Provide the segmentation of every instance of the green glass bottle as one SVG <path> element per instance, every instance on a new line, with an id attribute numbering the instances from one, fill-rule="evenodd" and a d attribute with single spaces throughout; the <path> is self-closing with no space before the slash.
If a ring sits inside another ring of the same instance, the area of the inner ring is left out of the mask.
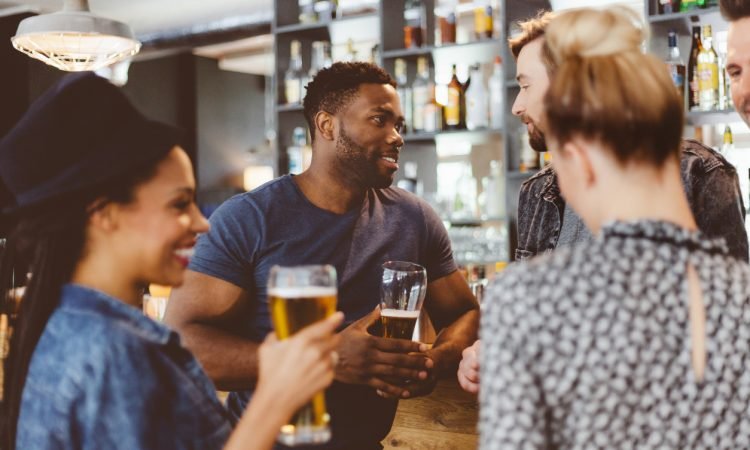
<path id="1" fill-rule="evenodd" d="M 680 4 L 680 11 L 683 12 L 695 10 L 700 8 L 699 3 L 700 2 L 705 2 L 705 0 L 682 0 Z"/>

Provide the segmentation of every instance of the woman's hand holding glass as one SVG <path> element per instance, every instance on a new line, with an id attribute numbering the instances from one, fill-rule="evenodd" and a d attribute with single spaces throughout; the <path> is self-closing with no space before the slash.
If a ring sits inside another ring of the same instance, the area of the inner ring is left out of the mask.
<path id="1" fill-rule="evenodd" d="M 338 359 L 335 349 L 339 343 L 340 337 L 334 332 L 343 321 L 343 313 L 338 312 L 328 318 L 305 328 L 287 339 L 279 341 L 271 332 L 259 349 L 259 379 L 256 391 L 272 393 L 279 408 L 283 408 L 289 418 L 297 410 L 306 404 L 312 396 L 330 385 L 334 376 L 334 369 Z"/>

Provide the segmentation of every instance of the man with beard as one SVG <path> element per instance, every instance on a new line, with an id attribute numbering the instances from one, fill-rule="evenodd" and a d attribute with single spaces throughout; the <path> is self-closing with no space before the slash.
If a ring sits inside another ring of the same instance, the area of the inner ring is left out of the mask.
<path id="1" fill-rule="evenodd" d="M 178 329 L 219 389 L 233 390 L 228 400 L 229 409 L 239 417 L 247 402 L 257 375 L 257 344 L 271 331 L 266 292 L 268 272 L 272 265 L 332 264 L 338 272 L 338 308 L 346 314 L 334 384 L 326 393 L 334 438 L 319 449 L 379 449 L 392 424 L 398 400 L 429 394 L 439 374 L 455 373 L 461 350 L 476 339 L 479 313 L 477 303 L 455 265 L 447 233 L 439 218 L 425 202 L 403 190 L 391 187 L 403 142 L 401 135 L 404 119 L 393 79 L 379 67 L 366 63 L 337 63 L 321 71 L 308 86 L 303 108 L 312 136 L 313 155 L 310 169 L 297 176 L 282 176 L 249 193 L 238 195 L 224 203 L 210 218 L 211 231 L 200 238 L 183 286 L 173 292 L 164 321 Z M 368 333 L 368 329 L 379 322 L 381 264 L 389 260 L 413 261 L 427 268 L 428 283 L 425 307 L 440 334 L 432 347 L 407 340 L 379 338 Z"/>
<path id="2" fill-rule="evenodd" d="M 682 181 L 690 206 L 700 230 L 707 238 L 723 237 L 731 255 L 744 261 L 748 261 L 748 244 L 744 221 L 745 211 L 735 168 L 715 151 L 695 140 L 686 139 L 682 141 L 681 168 Z M 588 242 L 594 238 L 575 212 L 566 205 L 557 183 L 553 162 L 521 185 L 518 206 L 518 246 L 515 253 L 515 260 L 522 260 L 553 250 L 557 247 Z M 522 32 L 509 39 L 510 49 L 516 59 L 516 77 L 520 90 L 511 110 L 526 124 L 532 148 L 539 152 L 547 151 L 544 133 L 544 98 L 556 67 L 544 54 L 544 35 L 546 27 L 554 17 L 553 13 L 543 12 L 536 17 L 519 24 Z M 464 350 L 458 373 L 458 381 L 466 391 L 476 393 L 479 388 L 479 340 Z"/>
<path id="3" fill-rule="evenodd" d="M 721 13 L 730 23 L 727 41 L 727 61 L 726 68 L 731 84 L 731 96 L 736 109 L 744 121 L 750 126 L 750 3 L 746 0 L 720 0 Z"/>

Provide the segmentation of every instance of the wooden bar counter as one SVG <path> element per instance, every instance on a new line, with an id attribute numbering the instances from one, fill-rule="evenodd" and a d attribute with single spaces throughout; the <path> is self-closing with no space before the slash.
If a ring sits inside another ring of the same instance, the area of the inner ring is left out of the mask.
<path id="1" fill-rule="evenodd" d="M 432 394 L 428 396 L 400 401 L 392 430 L 382 443 L 386 449 L 435 450 L 475 450 L 478 445 L 477 425 L 478 413 L 477 397 L 462 390 L 455 378 L 440 380 Z"/>
<path id="2" fill-rule="evenodd" d="M 386 450 L 393 449 L 426 450 L 475 450 L 478 446 L 477 422 L 478 418 L 478 397 L 463 391 L 455 376 L 439 380 L 434 391 L 429 396 L 412 399 L 400 400 L 393 426 L 390 433 L 382 442 Z M 435 331 L 424 309 L 417 326 L 417 340 L 428 343 L 435 342 Z"/>

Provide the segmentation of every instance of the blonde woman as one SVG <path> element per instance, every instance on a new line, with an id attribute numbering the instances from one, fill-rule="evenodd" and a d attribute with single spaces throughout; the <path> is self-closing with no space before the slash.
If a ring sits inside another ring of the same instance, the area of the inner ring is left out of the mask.
<path id="1" fill-rule="evenodd" d="M 724 239 L 706 239 L 698 230 L 680 181 L 679 149 L 683 122 L 683 105 L 662 62 L 640 51 L 646 34 L 634 12 L 618 7 L 605 10 L 583 9 L 561 13 L 547 28 L 544 53 L 558 67 L 545 98 L 546 135 L 562 194 L 596 236 L 594 243 L 572 247 L 511 267 L 489 289 L 482 321 L 480 448 L 749 448 L 750 440 L 750 330 L 750 266 L 730 256 Z"/>

